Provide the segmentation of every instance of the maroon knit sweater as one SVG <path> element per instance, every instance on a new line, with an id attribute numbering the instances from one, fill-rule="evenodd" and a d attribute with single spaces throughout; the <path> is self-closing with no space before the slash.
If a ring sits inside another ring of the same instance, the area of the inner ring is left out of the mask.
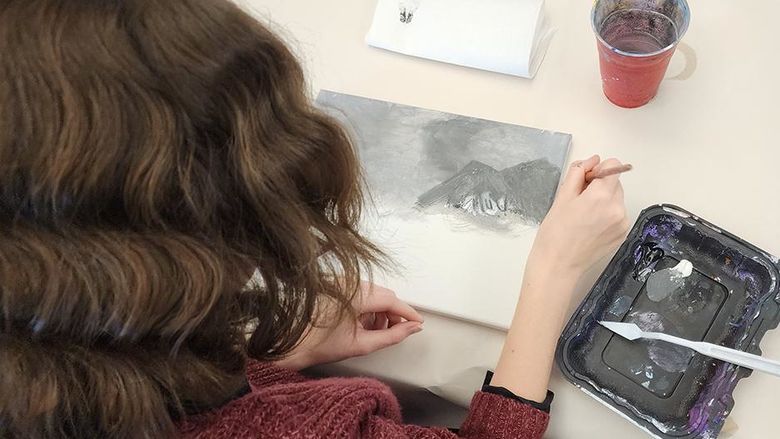
<path id="1" fill-rule="evenodd" d="M 430 428 L 403 424 L 398 402 L 388 387 L 376 380 L 363 378 L 339 378 L 309 379 L 295 372 L 280 368 L 268 363 L 250 362 L 247 369 L 247 378 L 252 391 L 214 411 L 188 417 L 179 424 L 179 430 L 184 438 L 232 438 L 246 439 L 269 438 L 413 438 L 526 439 L 541 438 L 547 427 L 549 414 L 522 402 L 493 393 L 477 392 L 472 400 L 468 416 L 458 434 L 443 428 Z"/>

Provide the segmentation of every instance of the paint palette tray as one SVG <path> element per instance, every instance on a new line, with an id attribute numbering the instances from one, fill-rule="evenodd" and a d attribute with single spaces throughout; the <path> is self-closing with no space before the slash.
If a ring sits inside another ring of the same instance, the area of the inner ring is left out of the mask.
<path id="1" fill-rule="evenodd" d="M 558 365 L 568 380 L 654 436 L 661 438 L 715 438 L 734 404 L 732 393 L 738 381 L 749 375 L 750 370 L 704 356 L 687 349 L 658 341 L 637 340 L 631 343 L 599 325 L 600 320 L 632 322 L 647 330 L 662 332 L 697 341 L 704 341 L 759 354 L 759 343 L 766 331 L 775 328 L 780 320 L 780 269 L 776 258 L 676 206 L 662 205 L 649 208 L 643 212 L 626 240 L 564 329 L 556 354 Z M 691 261 L 693 268 L 688 276 L 667 278 L 681 261 Z M 666 275 L 666 283 L 657 280 Z"/>

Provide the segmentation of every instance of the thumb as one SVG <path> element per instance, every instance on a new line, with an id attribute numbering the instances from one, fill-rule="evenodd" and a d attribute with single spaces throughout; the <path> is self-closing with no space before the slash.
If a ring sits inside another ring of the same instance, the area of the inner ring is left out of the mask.
<path id="1" fill-rule="evenodd" d="M 399 343 L 411 335 L 422 331 L 422 324 L 414 321 L 407 321 L 382 330 L 358 330 L 358 348 L 362 355 L 374 352 Z"/>

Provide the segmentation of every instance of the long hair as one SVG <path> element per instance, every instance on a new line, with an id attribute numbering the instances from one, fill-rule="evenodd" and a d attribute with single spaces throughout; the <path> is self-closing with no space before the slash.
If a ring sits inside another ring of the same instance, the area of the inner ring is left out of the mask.
<path id="1" fill-rule="evenodd" d="M 300 65 L 278 37 L 233 4 L 224 0 L 0 0 L 0 437 L 159 437 L 175 433 L 175 420 L 190 407 L 208 407 L 226 400 L 242 384 L 245 359 L 277 360 L 293 349 L 317 317 L 318 303 L 326 299 L 344 314 L 358 288 L 360 274 L 382 260 L 380 252 L 356 231 L 362 203 L 359 166 L 346 131 L 311 105 Z M 246 285 L 256 269 L 262 281 Z"/>

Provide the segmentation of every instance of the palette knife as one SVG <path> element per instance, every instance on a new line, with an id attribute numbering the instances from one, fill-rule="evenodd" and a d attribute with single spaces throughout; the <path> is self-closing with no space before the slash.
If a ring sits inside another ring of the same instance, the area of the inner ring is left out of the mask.
<path id="1" fill-rule="evenodd" d="M 658 340 L 689 348 L 704 355 L 740 366 L 768 373 L 780 377 L 780 362 L 767 359 L 760 356 L 710 343 L 693 341 L 657 332 L 644 332 L 635 324 L 631 323 L 600 321 L 601 325 L 628 340 L 632 341 L 642 338 L 652 340 Z"/>

